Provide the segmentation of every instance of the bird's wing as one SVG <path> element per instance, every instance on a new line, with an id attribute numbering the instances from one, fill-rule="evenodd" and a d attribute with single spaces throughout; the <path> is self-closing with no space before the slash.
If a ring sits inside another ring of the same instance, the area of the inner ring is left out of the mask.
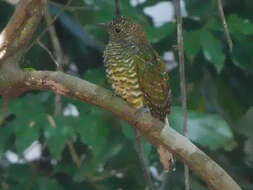
<path id="1" fill-rule="evenodd" d="M 144 94 L 144 98 L 146 103 L 150 109 L 153 116 L 164 122 L 166 115 L 169 111 L 170 103 L 170 88 L 168 82 L 168 73 L 166 72 L 166 68 L 165 64 L 161 59 L 156 51 L 150 46 L 141 51 L 141 53 L 136 54 L 137 70 L 137 74 L 140 86 Z"/>

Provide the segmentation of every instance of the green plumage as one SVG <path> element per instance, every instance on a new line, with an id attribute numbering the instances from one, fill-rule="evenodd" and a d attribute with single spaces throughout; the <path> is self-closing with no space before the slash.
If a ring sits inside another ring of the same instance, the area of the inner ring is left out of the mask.
<path id="1" fill-rule="evenodd" d="M 169 111 L 170 103 L 170 89 L 168 83 L 168 76 L 165 65 L 157 53 L 152 47 L 148 41 L 142 26 L 136 23 L 131 19 L 124 17 L 120 17 L 105 25 L 110 35 L 110 40 L 104 53 L 104 61 L 108 78 L 113 88 L 118 95 L 125 99 L 128 103 L 136 108 L 148 107 L 150 110 L 152 115 L 164 122 L 166 115 Z"/>

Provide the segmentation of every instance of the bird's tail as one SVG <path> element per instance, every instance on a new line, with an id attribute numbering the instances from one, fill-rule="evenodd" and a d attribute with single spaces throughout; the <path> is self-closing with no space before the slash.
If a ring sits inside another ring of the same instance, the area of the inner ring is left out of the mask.
<path id="1" fill-rule="evenodd" d="M 158 148 L 158 152 L 160 156 L 160 161 L 166 171 L 170 171 L 172 168 L 175 161 L 173 154 L 167 150 L 167 148 L 162 145 L 161 144 Z M 170 125 L 167 116 L 165 120 L 165 126 L 163 127 L 170 127 Z"/>

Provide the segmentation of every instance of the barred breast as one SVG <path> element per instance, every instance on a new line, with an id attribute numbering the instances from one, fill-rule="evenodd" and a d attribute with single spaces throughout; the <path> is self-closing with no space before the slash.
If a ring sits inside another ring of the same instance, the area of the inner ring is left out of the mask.
<path id="1" fill-rule="evenodd" d="M 136 64 L 135 64 L 133 56 L 129 53 L 126 49 L 122 48 L 121 44 L 113 42 L 110 42 L 107 46 L 104 53 L 104 61 L 106 69 L 107 77 L 112 86 L 112 87 L 115 91 L 116 94 L 120 96 L 124 99 L 132 106 L 138 109 L 139 108 L 144 107 L 144 100 L 143 93 L 140 88 L 140 86 L 138 80 Z"/>

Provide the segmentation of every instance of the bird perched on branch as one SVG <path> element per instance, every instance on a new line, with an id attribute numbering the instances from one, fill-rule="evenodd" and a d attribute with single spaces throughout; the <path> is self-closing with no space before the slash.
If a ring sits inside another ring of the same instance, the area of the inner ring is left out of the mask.
<path id="1" fill-rule="evenodd" d="M 111 22 L 102 24 L 109 34 L 110 38 L 109 42 L 104 52 L 104 62 L 108 79 L 116 93 L 128 102 L 132 106 L 140 110 L 146 108 L 150 111 L 151 115 L 163 122 L 167 121 L 165 116 L 169 113 L 171 96 L 170 95 L 170 88 L 168 82 L 168 75 L 165 64 L 161 59 L 156 51 L 152 47 L 147 38 L 144 30 L 142 26 L 131 19 L 123 16 L 119 16 Z M 157 148 L 160 155 L 160 159 L 165 169 L 168 170 L 173 162 L 173 156 L 162 146 Z"/>

